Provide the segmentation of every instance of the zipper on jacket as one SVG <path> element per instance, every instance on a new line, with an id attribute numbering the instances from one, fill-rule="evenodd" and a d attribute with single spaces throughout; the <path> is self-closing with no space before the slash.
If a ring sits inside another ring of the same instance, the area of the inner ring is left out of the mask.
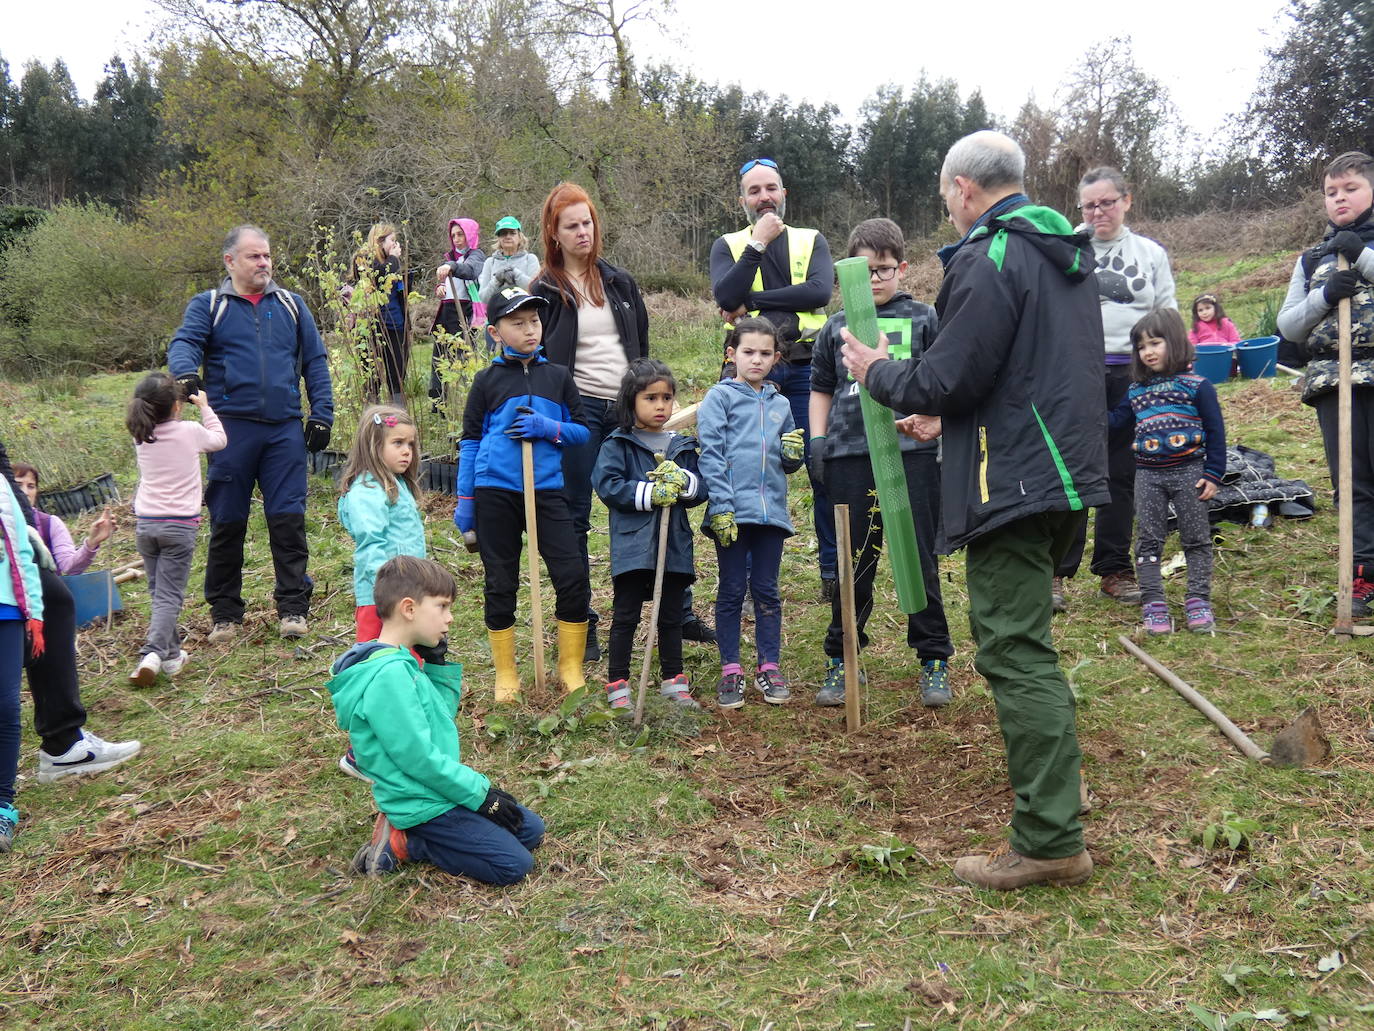
<path id="1" fill-rule="evenodd" d="M 262 336 L 262 321 L 259 311 L 259 307 L 263 298 L 260 298 L 259 303 L 255 304 L 249 302 L 254 314 L 256 330 L 256 338 L 259 362 L 259 389 L 260 393 L 259 410 L 260 415 L 266 417 L 267 385 L 266 364 Z"/>
<path id="2" fill-rule="evenodd" d="M 766 487 L 768 450 L 766 432 L 766 423 L 765 419 L 766 407 L 764 394 L 761 390 L 758 396 L 759 425 L 761 452 L 761 468 L 759 489 L 764 525 L 768 524 L 769 519 Z"/>
<path id="3" fill-rule="evenodd" d="M 979 483 L 981 503 L 985 504 L 989 502 L 989 492 L 987 482 L 988 450 L 987 445 L 987 432 L 985 426 L 979 426 L 978 434 L 979 446 Z"/>

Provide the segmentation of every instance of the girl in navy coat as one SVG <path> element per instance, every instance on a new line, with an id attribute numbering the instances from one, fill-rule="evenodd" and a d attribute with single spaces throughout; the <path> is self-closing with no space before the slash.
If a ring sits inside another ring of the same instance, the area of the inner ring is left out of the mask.
<path id="1" fill-rule="evenodd" d="M 697 709 L 682 662 L 682 622 L 685 592 L 695 579 L 692 532 L 685 509 L 705 502 L 707 491 L 697 472 L 698 456 L 696 440 L 662 428 L 672 413 L 677 386 L 671 370 L 661 361 L 641 357 L 631 362 L 623 378 L 617 400 L 618 427 L 602 443 L 593 476 L 594 489 L 609 509 L 614 611 L 609 643 L 607 698 L 613 710 L 628 714 L 631 707 L 628 679 L 633 641 L 643 603 L 651 598 L 658 551 L 659 509 L 668 508 L 669 529 L 658 625 L 658 642 L 662 696 L 686 708 Z"/>

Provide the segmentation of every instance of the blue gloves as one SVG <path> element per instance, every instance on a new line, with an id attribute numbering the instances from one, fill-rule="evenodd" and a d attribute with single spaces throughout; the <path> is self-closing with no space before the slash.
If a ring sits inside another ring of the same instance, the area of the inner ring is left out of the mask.
<path id="1" fill-rule="evenodd" d="M 528 412 L 518 416 L 509 429 L 505 431 L 508 436 L 518 439 L 531 440 L 543 439 L 556 442 L 561 434 L 561 425 L 558 421 L 534 412 Z"/>
<path id="2" fill-rule="evenodd" d="M 475 529 L 475 502 L 473 498 L 459 496 L 453 519 L 455 524 L 459 531 L 465 534 Z"/>

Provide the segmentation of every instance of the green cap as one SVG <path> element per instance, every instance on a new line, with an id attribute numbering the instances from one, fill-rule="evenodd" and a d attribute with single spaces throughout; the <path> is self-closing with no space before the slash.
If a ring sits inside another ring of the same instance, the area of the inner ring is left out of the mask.
<path id="1" fill-rule="evenodd" d="M 505 216 L 498 221 L 495 228 L 496 234 L 506 230 L 513 230 L 518 232 L 522 230 L 520 222 L 514 216 Z"/>

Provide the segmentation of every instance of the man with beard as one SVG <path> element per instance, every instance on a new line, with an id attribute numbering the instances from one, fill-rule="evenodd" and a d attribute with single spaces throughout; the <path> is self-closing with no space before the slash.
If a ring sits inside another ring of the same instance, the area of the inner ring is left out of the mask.
<path id="1" fill-rule="evenodd" d="M 769 375 L 790 402 L 795 425 L 802 428 L 810 449 L 809 405 L 812 343 L 826 320 L 825 309 L 834 288 L 834 267 L 828 243 L 820 231 L 785 225 L 786 193 L 776 161 L 759 157 L 742 165 L 739 201 L 750 226 L 716 239 L 709 258 L 712 289 L 728 332 L 734 321 L 747 315 L 766 317 L 777 328 L 784 358 Z M 823 601 L 829 601 L 835 588 L 837 561 L 833 508 L 821 482 L 811 477 Z"/>

